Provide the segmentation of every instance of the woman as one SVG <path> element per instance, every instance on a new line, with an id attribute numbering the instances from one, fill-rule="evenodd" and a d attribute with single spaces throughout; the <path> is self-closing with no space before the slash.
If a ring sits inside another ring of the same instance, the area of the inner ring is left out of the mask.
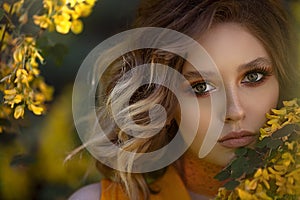
<path id="1" fill-rule="evenodd" d="M 74 194 L 71 199 L 174 199 L 207 199 L 213 197 L 222 184 L 213 178 L 234 156 L 234 150 L 239 147 L 250 146 L 255 142 L 259 129 L 265 123 L 265 114 L 284 99 L 289 99 L 296 96 L 298 74 L 287 16 L 279 0 L 224 0 L 220 1 L 210 0 L 143 0 L 134 27 L 159 27 L 171 29 L 186 34 L 201 44 L 215 63 L 222 78 L 221 84 L 216 72 L 205 66 L 199 71 L 190 63 L 186 61 L 191 57 L 198 57 L 190 51 L 185 60 L 174 54 L 155 49 L 136 50 L 127 54 L 116 60 L 106 72 L 106 77 L 102 78 L 100 86 L 102 90 L 98 96 L 100 124 L 105 124 L 112 117 L 109 106 L 116 101 L 127 101 L 120 98 L 112 98 L 113 89 L 119 86 L 119 78 L 136 66 L 146 63 L 160 63 L 171 67 L 182 74 L 186 78 L 186 82 L 180 82 L 178 89 L 182 91 L 182 97 L 185 103 L 184 110 L 171 92 L 161 85 L 155 84 L 140 87 L 130 98 L 129 103 L 131 107 L 135 111 L 132 117 L 137 124 L 146 126 L 149 122 L 149 112 L 143 108 L 147 105 L 160 104 L 166 109 L 167 119 L 159 133 L 151 137 L 145 138 L 134 138 L 116 126 L 111 130 L 109 136 L 112 143 L 127 151 L 143 153 L 152 152 L 161 148 L 172 140 L 182 122 L 187 125 L 179 130 L 184 140 L 188 137 L 191 127 L 196 124 L 197 130 L 195 138 L 184 155 L 168 167 L 150 173 L 133 173 L 114 170 L 98 162 L 97 166 L 107 179 L 102 180 L 101 185 L 95 184 L 85 187 Z M 209 129 L 211 118 L 216 122 L 220 122 L 223 127 L 211 150 L 202 159 L 198 154 L 204 144 L 204 140 L 213 134 Z M 226 113 L 217 109 L 213 111 L 211 103 L 211 97 L 219 93 L 222 87 L 226 93 Z M 125 158 L 119 155 L 119 165 L 130 166 L 130 162 L 135 162 Z M 199 107 L 189 106 L 188 101 L 196 95 Z M 201 117 L 195 114 L 197 110 L 201 111 Z M 126 84 L 127 79 L 121 81 Z"/>

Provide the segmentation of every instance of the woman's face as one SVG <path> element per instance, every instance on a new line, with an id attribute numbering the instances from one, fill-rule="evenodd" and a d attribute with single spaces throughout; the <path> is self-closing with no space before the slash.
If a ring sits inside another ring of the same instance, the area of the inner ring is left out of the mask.
<path id="1" fill-rule="evenodd" d="M 279 95 L 279 88 L 278 81 L 273 72 L 273 67 L 270 59 L 266 51 L 260 42 L 244 28 L 237 24 L 233 23 L 224 23 L 215 26 L 201 36 L 198 42 L 204 47 L 215 63 L 222 77 L 226 95 L 226 112 L 213 119 L 221 122 L 224 124 L 219 138 L 215 138 L 216 144 L 210 152 L 204 159 L 210 162 L 221 165 L 226 165 L 229 160 L 233 158 L 235 149 L 239 147 L 251 145 L 256 140 L 259 129 L 265 122 L 265 114 L 272 108 L 276 107 Z M 189 83 L 183 83 L 191 85 L 199 103 L 200 117 L 197 134 L 189 149 L 189 151 L 198 156 L 199 151 L 204 137 L 212 134 L 207 131 L 210 123 L 211 111 L 211 100 L 210 96 L 214 93 L 218 93 L 221 86 L 214 75 L 204 78 L 192 72 L 198 72 L 191 64 L 187 63 L 183 67 L 182 73 L 186 78 Z M 197 123 L 193 114 L 195 111 L 195 106 L 188 106 L 183 110 L 177 109 L 175 118 L 178 123 L 184 121 L 188 124 L 192 124 Z M 189 91 L 184 93 L 184 97 L 188 101 L 192 96 Z M 181 130 L 183 135 L 189 134 L 189 129 Z M 206 68 L 202 70 L 205 73 Z"/>

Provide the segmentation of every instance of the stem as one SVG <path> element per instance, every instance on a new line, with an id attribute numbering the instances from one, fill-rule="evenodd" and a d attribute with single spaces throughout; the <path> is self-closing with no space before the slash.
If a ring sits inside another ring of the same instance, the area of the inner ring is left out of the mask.
<path id="1" fill-rule="evenodd" d="M 8 23 L 5 23 L 4 28 L 4 29 L 0 43 L 0 52 L 1 52 L 4 41 L 5 35 L 7 30 L 8 24 L 9 22 L 10 24 L 10 20 L 9 17 L 10 16 L 11 16 L 11 15 L 13 8 L 14 2 L 11 6 L 10 4 L 10 9 L 8 14 L 9 14 L 9 16 L 8 16 L 6 15 L 5 14 L 6 19 L 7 17 Z"/>

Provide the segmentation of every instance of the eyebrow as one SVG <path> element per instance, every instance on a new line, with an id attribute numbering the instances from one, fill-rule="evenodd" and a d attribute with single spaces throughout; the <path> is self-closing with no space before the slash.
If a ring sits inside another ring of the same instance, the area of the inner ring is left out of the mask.
<path id="1" fill-rule="evenodd" d="M 247 63 L 239 65 L 238 68 L 238 72 L 243 72 L 241 71 L 247 70 L 258 67 L 268 67 L 272 66 L 272 63 L 268 58 L 264 57 L 259 57 Z"/>
<path id="2" fill-rule="evenodd" d="M 250 70 L 254 68 L 261 67 L 266 67 L 271 66 L 271 62 L 268 58 L 264 57 L 259 57 L 247 63 L 242 64 L 238 66 L 238 69 L 237 69 L 239 73 L 246 70 Z M 188 80 L 201 78 L 206 77 L 210 77 L 217 76 L 215 71 L 202 71 L 204 72 L 196 71 L 190 71 L 182 75 Z"/>
<path id="3" fill-rule="evenodd" d="M 215 72 L 211 71 L 202 72 L 196 71 L 190 71 L 188 72 L 183 74 L 184 77 L 188 80 L 197 78 L 208 77 L 215 76 Z"/>

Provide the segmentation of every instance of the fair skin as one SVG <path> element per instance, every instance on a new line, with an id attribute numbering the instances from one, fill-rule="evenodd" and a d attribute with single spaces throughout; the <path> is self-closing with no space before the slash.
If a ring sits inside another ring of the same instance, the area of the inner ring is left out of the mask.
<path id="1" fill-rule="evenodd" d="M 224 23 L 216 26 L 202 35 L 198 41 L 203 46 L 213 59 L 219 70 L 222 77 L 226 93 L 226 112 L 224 116 L 220 114 L 218 119 L 224 126 L 221 133 L 220 138 L 216 138 L 216 144 L 208 155 L 203 159 L 216 164 L 225 166 L 234 155 L 234 149 L 240 146 L 250 145 L 254 142 L 259 129 L 263 124 L 265 120 L 265 113 L 277 105 L 277 101 L 279 94 L 279 89 L 278 82 L 275 76 L 272 72 L 272 68 L 269 57 L 262 45 L 259 41 L 246 30 L 239 25 L 232 23 Z M 213 76 L 204 82 L 201 76 L 188 76 L 188 74 L 194 74 L 195 69 L 187 63 L 183 67 L 182 74 L 188 78 L 188 83 L 183 84 L 191 84 L 197 97 L 201 114 L 198 127 L 199 127 L 196 137 L 189 149 L 195 159 L 199 159 L 198 154 L 201 145 L 207 131 L 211 113 L 210 94 L 218 92 L 218 82 Z M 70 200 L 93 199 L 100 199 L 100 183 L 84 187 L 71 196 Z M 175 119 L 179 122 L 185 120 L 185 123 L 195 123 L 193 115 L 195 107 L 187 106 L 186 109 L 181 111 L 183 118 L 180 119 L 180 111 L 178 108 Z M 225 138 L 229 133 L 236 134 L 245 134 L 236 138 Z M 206 198 L 191 192 L 191 197 L 193 200 Z M 184 93 L 187 100 L 193 96 L 188 93 L 191 91 Z M 188 128 L 181 132 L 188 135 Z M 210 69 L 200 69 L 206 71 Z M 197 166 L 194 166 L 196 171 Z"/>
<path id="2" fill-rule="evenodd" d="M 225 115 L 214 114 L 219 117 L 213 120 L 218 120 L 224 125 L 219 138 L 215 138 L 215 145 L 207 156 L 202 159 L 222 166 L 227 164 L 234 155 L 234 150 L 238 147 L 247 146 L 254 143 L 259 129 L 265 121 L 265 113 L 272 108 L 276 107 L 279 95 L 279 89 L 278 80 L 272 72 L 272 66 L 268 54 L 260 42 L 244 28 L 237 24 L 233 23 L 224 23 L 215 26 L 200 37 L 199 42 L 208 52 L 218 68 L 222 77 L 226 93 L 226 110 Z M 219 92 L 218 88 L 221 87 L 215 75 L 205 78 L 194 73 L 196 69 L 188 63 L 183 66 L 183 70 L 182 74 L 187 77 L 189 83 L 193 88 L 193 92 L 197 95 L 201 116 L 199 122 L 197 135 L 188 151 L 193 154 L 195 159 L 197 159 L 199 150 L 203 140 L 206 135 L 212 133 L 207 133 L 207 129 L 210 121 L 211 111 L 210 95 Z M 187 123 L 195 123 L 194 108 L 192 107 L 181 111 L 183 118 L 179 119 L 180 111 L 177 109 L 176 121 L 184 121 Z M 187 91 L 184 96 L 187 100 L 193 96 Z M 182 131 L 183 136 L 189 133 L 188 128 Z M 208 73 L 209 69 L 203 68 L 200 73 Z M 196 171 L 197 166 L 194 166 Z M 197 197 L 192 198 L 197 200 Z M 222 111 L 215 111 L 221 113 Z"/>

